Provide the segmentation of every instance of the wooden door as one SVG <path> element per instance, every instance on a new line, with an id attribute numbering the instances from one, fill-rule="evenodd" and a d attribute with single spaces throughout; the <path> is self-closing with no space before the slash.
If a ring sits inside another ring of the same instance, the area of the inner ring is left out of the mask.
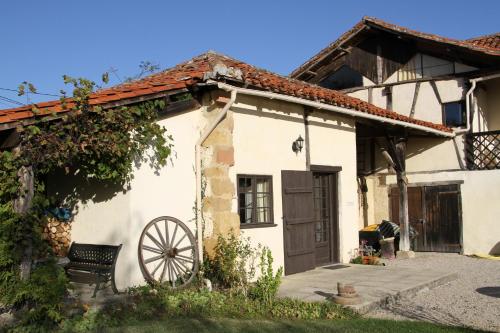
<path id="1" fill-rule="evenodd" d="M 461 242 L 460 238 L 461 230 L 460 218 L 461 212 L 459 185 L 452 184 L 450 185 L 436 185 L 434 186 L 408 187 L 408 193 L 409 221 L 411 226 L 417 231 L 418 235 L 412 242 L 413 250 L 418 251 L 449 252 L 461 252 Z M 399 224 L 399 192 L 398 188 L 392 188 L 390 196 L 391 208 L 391 217 L 392 221 Z"/>
<path id="2" fill-rule="evenodd" d="M 338 261 L 337 254 L 338 233 L 337 220 L 337 215 L 336 174 L 330 173 L 314 173 L 313 178 L 315 222 L 315 259 L 316 267 Z"/>
<path id="3" fill-rule="evenodd" d="M 314 209 L 313 190 L 313 177 L 311 172 L 305 171 L 282 171 L 282 190 L 283 212 L 284 245 L 285 257 L 285 275 L 292 274 L 312 269 L 315 267 Z"/>
<path id="4" fill-rule="evenodd" d="M 418 236 L 413 240 L 411 244 L 414 251 L 426 251 L 425 237 L 424 200 L 424 191 L 423 187 L 412 187 L 408 187 L 408 203 L 409 223 L 412 228 L 417 232 Z M 390 194 L 391 202 L 391 220 L 395 223 L 399 224 L 399 190 L 397 187 L 393 187 Z"/>
<path id="5" fill-rule="evenodd" d="M 426 250 L 437 252 L 461 252 L 460 237 L 461 232 L 460 219 L 460 194 L 458 185 L 443 185 L 441 186 L 433 186 L 425 187 L 426 221 L 425 219 Z"/>

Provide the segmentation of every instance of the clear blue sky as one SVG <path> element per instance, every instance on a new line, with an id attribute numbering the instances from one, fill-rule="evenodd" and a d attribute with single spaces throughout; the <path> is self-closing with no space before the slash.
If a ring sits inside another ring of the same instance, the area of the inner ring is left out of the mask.
<path id="1" fill-rule="evenodd" d="M 121 77 L 137 74 L 140 61 L 149 60 L 167 68 L 211 49 L 281 74 L 287 74 L 359 21 L 363 15 L 375 16 L 390 22 L 425 32 L 461 39 L 497 32 L 499 28 L 500 0 L 466 1 L 453 0 L 383 1 L 270 1 L 148 1 L 106 0 L 94 1 L 32 0 L 26 1 L 4 0 L 0 5 L 0 26 L 2 44 L 0 55 L 0 88 L 15 88 L 24 80 L 34 83 L 40 92 L 57 93 L 63 87 L 62 74 L 85 77 L 96 80 L 111 67 L 117 68 Z M 0 90 L 0 95 L 26 103 L 26 98 Z M 33 101 L 54 99 L 46 96 L 36 96 Z M 15 106 L 1 101 L 0 109 Z M 111 84 L 118 84 L 118 80 L 111 76 Z"/>

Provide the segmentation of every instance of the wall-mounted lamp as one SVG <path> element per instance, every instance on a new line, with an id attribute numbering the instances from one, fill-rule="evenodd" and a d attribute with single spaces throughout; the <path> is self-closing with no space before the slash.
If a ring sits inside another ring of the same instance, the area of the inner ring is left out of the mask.
<path id="1" fill-rule="evenodd" d="M 292 144 L 292 149 L 296 154 L 301 151 L 303 147 L 304 139 L 303 139 L 300 134 L 299 136 Z"/>

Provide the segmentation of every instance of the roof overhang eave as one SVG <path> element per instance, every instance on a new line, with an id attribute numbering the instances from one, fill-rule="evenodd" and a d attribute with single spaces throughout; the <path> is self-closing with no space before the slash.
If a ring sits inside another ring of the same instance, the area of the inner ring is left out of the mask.
<path id="1" fill-rule="evenodd" d="M 279 100 L 311 107 L 318 110 L 323 110 L 330 111 L 356 118 L 361 118 L 402 127 L 415 130 L 438 136 L 450 138 L 456 137 L 454 132 L 447 132 L 422 125 L 410 123 L 403 121 L 384 117 L 347 108 L 309 100 L 297 97 L 272 92 L 245 88 L 241 88 L 229 84 L 211 80 L 206 83 L 216 84 L 218 88 L 227 91 L 231 91 L 236 90 L 240 94 Z"/>

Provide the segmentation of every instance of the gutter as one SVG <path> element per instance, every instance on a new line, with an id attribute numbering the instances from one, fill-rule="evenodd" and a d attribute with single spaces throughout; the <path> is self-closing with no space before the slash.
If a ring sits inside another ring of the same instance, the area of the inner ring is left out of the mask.
<path id="1" fill-rule="evenodd" d="M 379 122 L 391 124 L 422 131 L 436 135 L 451 138 L 455 136 L 455 133 L 448 133 L 439 130 L 416 124 L 409 123 L 404 121 L 396 120 L 380 116 L 370 114 L 346 108 L 308 100 L 296 97 L 270 92 L 237 87 L 228 84 L 210 80 L 209 82 L 218 86 L 218 88 L 226 91 L 235 92 L 241 94 L 279 100 L 311 107 L 320 110 L 327 110 L 357 118 L 361 118 L 375 120 Z"/>
<path id="2" fill-rule="evenodd" d="M 215 120 L 208 126 L 200 136 L 196 144 L 195 149 L 195 159 L 196 167 L 195 165 L 196 177 L 196 216 L 197 234 L 198 252 L 200 263 L 200 265 L 203 261 L 203 230 L 201 213 L 202 207 L 202 197 L 201 189 L 202 185 L 201 168 L 201 147 L 204 142 L 217 126 L 225 117 L 228 111 L 235 101 L 237 95 L 237 91 L 233 90 L 231 93 L 231 98 L 221 111 L 217 116 Z"/>

